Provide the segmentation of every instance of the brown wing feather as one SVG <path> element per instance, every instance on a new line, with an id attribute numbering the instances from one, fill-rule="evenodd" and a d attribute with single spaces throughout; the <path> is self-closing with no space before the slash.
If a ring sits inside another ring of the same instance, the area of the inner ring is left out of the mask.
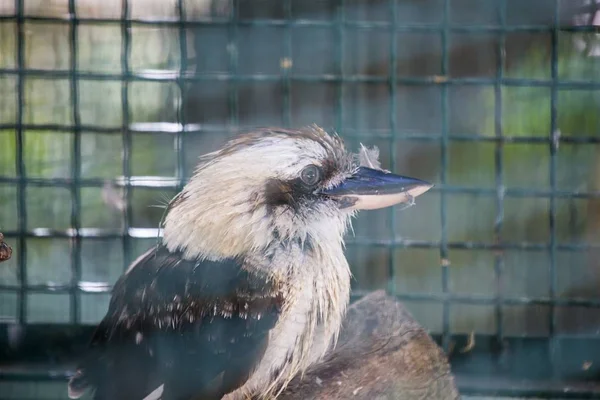
<path id="1" fill-rule="evenodd" d="M 117 282 L 107 314 L 99 326 L 92 340 L 89 352 L 69 385 L 71 393 L 81 393 L 86 386 L 96 388 L 95 399 L 118 399 L 140 400 L 164 382 L 163 399 L 217 399 L 243 385 L 263 355 L 268 341 L 268 334 L 276 322 L 284 301 L 278 286 L 265 277 L 249 273 L 242 267 L 244 260 L 200 261 L 183 260 L 180 253 L 172 253 L 162 246 L 140 259 L 138 264 Z"/>

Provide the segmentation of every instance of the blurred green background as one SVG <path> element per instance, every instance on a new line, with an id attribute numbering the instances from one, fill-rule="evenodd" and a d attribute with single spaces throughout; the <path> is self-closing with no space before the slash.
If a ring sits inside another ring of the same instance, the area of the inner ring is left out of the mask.
<path id="1" fill-rule="evenodd" d="M 176 182 L 177 150 L 182 148 L 186 177 L 192 172 L 198 156 L 214 149 L 240 127 L 289 124 L 294 127 L 315 123 L 338 131 L 355 150 L 360 142 L 380 147 L 383 167 L 442 185 L 443 134 L 448 135 L 445 176 L 448 187 L 474 189 L 445 194 L 446 221 L 442 224 L 440 190 L 426 194 L 407 210 L 365 212 L 358 217 L 348 248 L 357 291 L 387 288 L 399 294 L 443 294 L 442 269 L 448 268 L 450 293 L 465 295 L 546 298 L 550 295 L 550 254 L 546 249 L 489 251 L 477 247 L 501 243 L 547 246 L 550 242 L 551 137 L 551 31 L 498 33 L 494 28 L 483 32 L 451 31 L 448 40 L 448 70 L 443 70 L 443 37 L 436 29 L 390 33 L 384 29 L 357 29 L 349 25 L 340 30 L 334 25 L 284 27 L 241 25 L 235 31 L 222 24 L 202 24 L 182 31 L 174 24 L 132 23 L 126 64 L 135 78 L 122 85 L 124 32 L 118 23 L 82 21 L 77 26 L 76 58 L 72 52 L 70 24 L 28 19 L 24 27 L 24 67 L 32 70 L 22 80 L 23 159 L 27 179 L 72 178 L 75 150 L 81 153 L 80 175 L 87 183 L 80 188 L 82 228 L 123 231 L 122 188 L 124 143 L 130 141 L 130 173 L 149 182 Z M 597 244 L 600 209 L 597 197 L 573 196 L 598 191 L 599 59 L 591 54 L 597 40 L 592 34 L 560 31 L 557 39 L 558 80 L 594 82 L 596 86 L 558 87 L 556 101 L 558 146 L 556 154 L 556 253 L 557 295 L 562 298 L 597 298 L 600 272 L 595 251 L 561 250 L 560 245 Z M 18 264 L 27 262 L 27 285 L 70 283 L 73 242 L 67 238 L 26 238 L 26 260 L 20 259 L 16 237 L 19 226 L 16 182 L 0 182 L 0 229 L 15 248 L 15 258 L 0 267 L 0 285 L 19 286 Z M 17 178 L 16 129 L 19 102 L 16 22 L 4 18 L 0 23 L 0 131 L 0 178 Z M 82 281 L 113 284 L 128 263 L 155 241 L 150 237 L 132 238 L 129 259 L 125 256 L 121 239 L 83 239 L 81 245 Z M 71 229 L 72 195 L 71 188 L 28 184 L 25 189 L 26 229 Z M 335 18 L 336 6 L 324 1 L 293 1 L 290 12 L 279 1 L 240 1 L 240 18 L 300 18 L 323 21 Z M 157 228 L 164 202 L 175 194 L 175 189 L 133 187 L 131 191 L 131 228 Z M 547 335 L 549 307 L 537 305 L 504 306 L 504 333 L 514 335 Z M 450 310 L 451 332 L 495 333 L 498 327 L 493 306 L 456 304 Z M 28 294 L 26 322 L 69 322 L 71 317 L 68 294 Z M 451 1 L 450 23 L 464 26 L 498 26 L 496 1 Z M 412 1 L 398 1 L 396 21 L 431 26 L 442 23 L 442 0 Z M 507 25 L 552 24 L 552 10 L 542 2 L 506 1 Z M 598 310 L 557 307 L 558 329 L 563 332 L 598 331 Z M 390 2 L 347 1 L 344 16 L 349 21 L 385 22 L 390 20 Z M 173 18 L 177 16 L 176 1 L 130 0 L 132 18 Z M 442 304 L 434 301 L 405 301 L 418 320 L 434 333 L 442 330 Z M 120 1 L 76 1 L 80 18 L 120 18 Z M 105 311 L 109 295 L 81 293 L 78 320 L 96 323 Z M 188 20 L 200 19 L 210 13 L 226 17 L 231 10 L 223 1 L 185 1 Z M 27 15 L 63 17 L 68 13 L 67 1 L 26 2 Z M 15 291 L 0 291 L 0 320 L 16 320 L 18 299 Z M 293 77 L 341 74 L 367 78 L 351 82 L 302 80 Z M 430 243 L 429 248 L 388 248 L 379 242 L 404 239 Z M 220 79 L 230 73 L 276 77 L 261 81 Z M 77 76 L 76 109 L 68 71 L 74 61 L 81 76 Z M 446 78 L 489 79 L 483 84 L 443 84 Z M 445 261 L 439 255 L 443 224 L 450 249 Z M 563 2 L 562 23 L 573 21 L 572 3 Z M 502 85 L 497 97 L 494 82 L 499 75 L 522 83 Z M 167 79 L 181 73 L 204 78 L 183 83 Z M 175 132 L 183 114 L 186 126 L 180 147 Z M 78 143 L 71 128 L 77 112 L 82 126 Z M 0 12 L 10 16 L 12 2 L 1 2 Z M 400 82 L 391 91 L 388 78 L 393 72 Z M 473 249 L 458 249 L 452 244 L 473 243 Z M 496 204 L 496 188 L 501 188 L 502 204 Z M 411 83 L 410 78 L 423 78 L 423 83 Z M 494 271 L 497 261 L 503 277 Z"/>
<path id="2" fill-rule="evenodd" d="M 68 0 L 25 1 L 25 14 L 39 18 L 26 20 L 23 31 L 23 66 L 18 63 L 16 21 L 0 18 L 0 229 L 14 249 L 14 258 L 0 266 L 0 298 L 0 322 L 18 321 L 19 266 L 26 262 L 26 285 L 66 285 L 71 282 L 73 241 L 68 238 L 25 238 L 25 258 L 20 258 L 16 126 L 20 101 L 25 176 L 38 182 L 25 185 L 26 230 L 35 233 L 46 229 L 64 232 L 72 227 L 73 193 L 68 185 L 48 186 L 49 179 L 69 179 L 77 172 L 85 183 L 77 190 L 81 200 L 80 227 L 90 232 L 123 233 L 123 190 L 125 144 L 130 143 L 129 164 L 133 178 L 157 187 L 130 189 L 132 233 L 127 257 L 121 238 L 84 238 L 81 242 L 82 285 L 113 284 L 130 261 L 155 242 L 151 229 L 158 227 L 162 205 L 176 193 L 164 185 L 176 182 L 179 150 L 186 177 L 192 173 L 198 156 L 214 149 L 241 127 L 289 124 L 292 128 L 314 123 L 339 132 L 354 150 L 361 143 L 380 146 L 383 167 L 431 181 L 450 190 L 428 192 L 410 209 L 363 212 L 357 219 L 347 245 L 356 292 L 385 288 L 400 295 L 443 295 L 443 268 L 448 272 L 448 293 L 465 296 L 549 299 L 551 283 L 551 255 L 547 248 L 554 232 L 557 248 L 555 262 L 557 298 L 566 299 L 600 298 L 599 228 L 600 224 L 599 182 L 600 80 L 600 43 L 595 34 L 559 31 L 556 49 L 558 81 L 576 83 L 556 88 L 556 132 L 551 132 L 552 27 L 554 11 L 547 0 L 506 0 L 504 13 L 509 31 L 500 34 L 498 0 L 450 0 L 449 24 L 467 29 L 451 31 L 445 39 L 436 27 L 443 22 L 443 0 L 397 0 L 395 16 L 388 0 L 346 0 L 342 10 L 336 2 L 317 0 L 240 0 L 237 12 L 241 19 L 299 19 L 317 21 L 312 25 L 273 26 L 198 24 L 182 30 L 175 24 L 152 24 L 150 20 L 178 18 L 177 0 L 130 0 L 130 17 L 138 20 L 129 27 L 128 55 L 124 53 L 123 26 L 103 20 L 121 18 L 121 0 L 76 0 L 78 22 L 74 54 L 71 24 L 39 17 L 64 18 L 69 14 Z M 450 304 L 451 333 L 496 333 L 500 322 L 506 335 L 546 336 L 549 332 L 550 307 L 543 305 L 504 305 L 498 322 L 493 305 Z M 24 322 L 68 323 L 73 317 L 68 293 L 27 293 Z M 600 311 L 583 307 L 556 307 L 557 333 L 597 333 L 600 326 Z M 64 397 L 64 383 L 19 384 L 0 382 L 0 394 L 9 399 Z M 187 21 L 199 21 L 210 16 L 227 17 L 232 10 L 229 0 L 184 0 Z M 433 333 L 443 332 L 442 302 L 404 300 L 419 322 Z M 94 325 L 105 314 L 109 295 L 80 292 L 77 321 Z M 564 26 L 592 19 L 578 8 L 586 1 L 562 1 L 559 23 Z M 555 227 L 550 227 L 551 137 L 557 138 L 555 164 Z M 393 19 L 400 24 L 412 24 L 420 29 L 392 31 L 376 27 Z M 14 15 L 14 0 L 0 0 L 0 16 Z M 413 241 L 424 246 L 389 248 L 386 241 Z M 75 62 L 78 73 L 75 93 L 68 71 Z M 500 252 L 481 248 L 494 244 L 515 245 Z M 272 78 L 226 80 L 227 74 Z M 444 236 L 450 248 L 442 260 L 439 243 Z M 342 15 L 349 23 L 341 28 L 329 23 Z M 77 115 L 81 126 L 78 142 L 72 129 Z M 514 31 L 512 27 L 535 24 L 537 30 Z M 19 98 L 19 66 L 26 69 Z M 133 77 L 125 86 L 120 77 L 128 71 Z M 175 81 L 182 74 L 201 80 Z M 570 245 L 583 247 L 580 252 L 564 248 Z M 184 133 L 177 135 L 181 122 L 187 125 Z M 75 151 L 81 155 L 79 167 L 73 157 Z M 496 86 L 499 76 L 510 82 Z M 446 85 L 447 78 L 465 80 Z M 390 88 L 391 75 L 399 80 Z"/>

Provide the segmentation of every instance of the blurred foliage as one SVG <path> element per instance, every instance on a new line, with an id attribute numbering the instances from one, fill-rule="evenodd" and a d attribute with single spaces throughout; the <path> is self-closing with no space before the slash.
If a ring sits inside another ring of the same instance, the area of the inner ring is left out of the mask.
<path id="1" fill-rule="evenodd" d="M 114 180 L 123 175 L 123 93 L 120 78 L 79 78 L 76 93 L 80 120 L 83 127 L 79 148 L 75 148 L 74 133 L 68 128 L 74 124 L 74 101 L 71 80 L 46 76 L 27 75 L 23 82 L 22 123 L 32 125 L 50 124 L 67 127 L 60 130 L 24 129 L 22 155 L 26 176 L 30 178 L 71 178 L 73 174 L 73 153 L 81 153 L 81 177 Z M 86 23 L 78 25 L 77 71 L 101 75 L 122 73 L 122 34 L 120 25 L 98 25 Z M 68 71 L 71 66 L 71 38 L 69 25 L 26 22 L 25 27 L 24 60 L 25 68 L 52 71 Z M 132 72 L 158 73 L 179 68 L 178 30 L 135 26 L 131 28 L 131 49 L 128 61 Z M 128 84 L 128 123 L 176 122 L 175 105 L 179 100 L 179 88 L 174 82 L 138 81 Z M 43 187 L 28 185 L 25 192 L 25 208 L 27 212 L 27 229 L 44 228 L 63 230 L 71 227 L 72 195 L 69 187 Z M 33 240 L 27 240 L 27 267 L 29 284 L 70 281 L 70 245 L 68 240 Z M 165 150 L 173 147 L 173 135 L 166 134 L 131 133 L 130 163 L 132 174 L 173 176 L 175 169 L 174 152 Z M 122 211 L 107 199 L 104 187 L 81 187 L 81 225 L 86 228 L 122 229 Z M 132 189 L 132 222 L 134 227 L 155 227 L 162 210 L 152 206 L 163 204 L 172 194 L 164 190 Z M 17 75 L 0 75 L 0 124 L 16 124 L 19 105 Z M 17 184 L 0 183 L 0 231 L 14 231 L 18 229 Z M 17 177 L 17 135 L 14 129 L 0 129 L 0 177 Z M 16 23 L 0 21 L 0 68 L 16 68 Z M 83 251 L 82 264 L 94 267 L 84 278 L 93 281 L 116 280 L 116 273 L 106 277 L 106 264 L 98 265 L 98 254 Z M 48 313 L 48 299 L 32 299 L 29 304 L 31 318 L 44 318 Z M 23 261 L 15 259 L 10 266 L 3 265 L 0 284 L 17 284 L 16 264 Z M 6 292 L 0 299 L 7 306 L 0 309 L 0 317 L 14 314 L 14 299 Z M 85 131 L 86 126 L 112 128 L 113 132 L 101 133 Z M 62 314 L 68 313 L 68 308 L 59 307 Z M 57 265 L 53 270 L 47 265 Z M 98 243 L 105 250 L 106 244 Z"/>
<path id="2" fill-rule="evenodd" d="M 502 86 L 501 122 L 496 120 L 496 95 L 494 87 L 484 87 L 477 98 L 482 117 L 465 130 L 475 131 L 485 137 L 494 137 L 498 126 L 507 142 L 450 142 L 448 182 L 454 185 L 495 189 L 497 180 L 496 157 L 500 157 L 502 188 L 545 191 L 551 191 L 551 121 L 552 111 L 550 86 Z M 466 241 L 492 243 L 498 240 L 511 243 L 528 242 L 549 244 L 552 232 L 550 226 L 550 199 L 546 197 L 504 197 L 500 215 L 494 196 L 465 194 L 449 196 L 447 216 L 448 240 L 452 242 Z M 529 297 L 549 296 L 548 289 L 551 285 L 550 260 L 546 251 L 503 251 L 501 284 L 496 283 L 492 253 L 482 258 L 472 251 L 466 252 L 460 258 L 450 251 L 450 291 L 471 294 L 475 285 L 480 285 L 482 293 L 494 293 L 501 287 L 506 296 Z M 600 130 L 600 90 L 583 88 L 557 88 L 555 138 L 597 137 Z M 599 146 L 591 143 L 567 143 L 559 140 L 555 159 L 556 187 L 558 191 L 578 193 L 600 190 L 599 171 Z M 597 229 L 600 225 L 600 205 L 597 199 L 579 199 L 560 197 L 555 200 L 557 244 L 598 243 Z M 600 269 L 592 253 L 558 252 L 555 258 L 559 296 L 597 297 Z M 574 48 L 573 41 L 579 34 L 560 34 L 557 55 L 558 81 L 600 82 L 600 60 Z M 550 81 L 552 58 L 550 49 L 542 43 L 532 42 L 526 56 L 517 60 L 511 59 L 504 73 L 507 78 L 528 79 Z M 504 320 L 506 333 L 547 334 L 547 310 L 532 311 L 508 309 L 506 315 L 532 321 L 525 331 L 508 320 Z M 452 315 L 453 331 L 494 331 L 494 323 L 470 311 Z M 580 331 L 594 322 L 585 318 L 562 323 Z M 418 278 L 437 281 L 439 277 L 423 271 Z M 501 222 L 500 239 L 494 236 L 494 225 Z M 510 142 L 511 138 L 523 140 L 531 138 L 532 142 Z M 493 307 L 484 312 L 486 318 L 493 316 Z M 567 316 L 570 311 L 566 309 L 559 311 Z"/>
<path id="3" fill-rule="evenodd" d="M 451 143 L 448 178 L 451 183 L 468 186 L 494 187 L 496 178 L 495 156 L 498 147 L 501 152 L 502 176 L 504 188 L 551 190 L 551 159 L 549 142 L 527 143 L 510 141 L 500 145 L 478 143 L 468 146 L 458 142 Z M 484 88 L 480 96 L 486 116 L 479 125 L 478 132 L 484 136 L 495 137 L 496 122 L 500 122 L 503 136 L 511 138 L 529 138 L 533 140 L 551 138 L 551 88 L 542 86 L 502 86 L 501 121 L 496 121 L 495 114 L 496 100 L 493 86 Z M 597 136 L 600 125 L 600 91 L 588 89 L 559 89 L 556 100 L 556 135 L 561 138 Z M 504 240 L 515 242 L 522 240 L 548 242 L 550 237 L 549 224 L 549 199 L 505 198 L 502 234 Z M 559 142 L 556 158 L 556 190 L 580 192 L 597 190 L 597 172 L 594 165 L 597 155 L 597 144 L 572 144 Z M 574 49 L 572 44 L 573 35 L 561 35 L 558 54 L 558 80 L 600 81 L 600 62 L 597 58 L 589 57 Z M 576 242 L 582 240 L 586 230 L 586 218 L 591 200 L 558 199 L 557 204 L 557 239 L 562 242 Z M 525 79 L 551 79 L 551 54 L 549 49 L 533 42 L 527 57 L 512 63 L 505 73 L 505 77 Z M 469 240 L 483 236 L 492 229 L 490 225 L 477 224 L 453 224 L 464 229 L 451 232 L 451 241 Z M 478 204 L 475 211 L 478 216 L 497 215 L 496 207 L 492 198 L 487 204 Z"/>

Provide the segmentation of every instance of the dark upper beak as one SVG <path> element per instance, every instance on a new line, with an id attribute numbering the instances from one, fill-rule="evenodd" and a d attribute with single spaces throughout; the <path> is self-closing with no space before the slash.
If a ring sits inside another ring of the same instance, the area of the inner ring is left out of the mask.
<path id="1" fill-rule="evenodd" d="M 343 208 L 356 209 L 377 209 L 386 207 L 401 203 L 411 202 L 414 198 L 428 191 L 433 185 L 427 182 L 414 178 L 397 175 L 380 170 L 373 169 L 365 167 L 360 167 L 356 173 L 346 179 L 340 184 L 330 189 L 322 190 L 319 193 L 339 200 Z"/>

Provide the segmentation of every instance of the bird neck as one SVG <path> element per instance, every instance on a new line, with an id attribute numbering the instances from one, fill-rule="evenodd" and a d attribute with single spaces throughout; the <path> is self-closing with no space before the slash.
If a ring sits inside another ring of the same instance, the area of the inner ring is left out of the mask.
<path id="1" fill-rule="evenodd" d="M 339 326 L 344 315 L 349 299 L 351 272 L 344 254 L 342 241 L 306 239 L 302 241 L 298 239 L 275 243 L 266 251 L 252 256 L 257 262 L 249 263 L 265 269 L 276 280 L 282 283 L 292 298 L 311 303 L 309 309 L 311 314 L 308 318 L 316 325 L 322 325 L 332 330 L 329 334 L 333 337 L 337 338 Z"/>
<path id="2" fill-rule="evenodd" d="M 298 373 L 307 369 L 310 365 L 323 357 L 337 342 L 349 299 L 350 287 L 350 270 L 343 252 L 342 242 L 332 242 L 306 241 L 302 243 L 297 240 L 286 242 L 269 252 L 270 271 L 275 271 L 278 282 L 285 292 L 286 301 L 279 320 L 280 327 L 277 332 L 289 339 L 280 339 L 277 334 L 273 339 L 275 344 L 282 340 L 297 343 L 276 382 L 285 384 Z"/>

